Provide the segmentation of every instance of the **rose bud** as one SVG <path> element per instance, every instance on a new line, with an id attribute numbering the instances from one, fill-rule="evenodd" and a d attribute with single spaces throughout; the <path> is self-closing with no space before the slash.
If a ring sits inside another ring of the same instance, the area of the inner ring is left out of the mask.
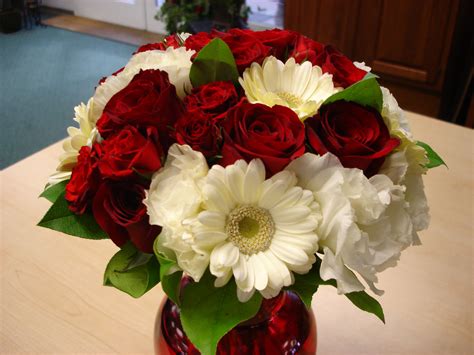
<path id="1" fill-rule="evenodd" d="M 133 175 L 136 172 L 140 174 L 151 174 L 158 170 L 161 166 L 161 158 L 163 154 L 156 128 L 151 126 L 145 129 L 146 136 L 142 135 L 137 128 L 131 126 L 127 126 L 103 142 L 102 146 L 103 153 L 100 162 L 98 163 L 100 172 L 103 177 L 119 179 Z"/>
<path id="2" fill-rule="evenodd" d="M 193 150 L 200 151 L 207 159 L 217 155 L 219 152 L 219 146 L 222 139 L 219 128 L 210 117 L 201 111 L 195 111 L 193 112 L 189 112 L 181 117 L 176 124 L 175 128 L 176 139 L 177 143 L 190 145 Z"/>
<path id="3" fill-rule="evenodd" d="M 201 111 L 215 120 L 223 118 L 228 110 L 238 103 L 239 98 L 234 86 L 231 82 L 218 81 L 202 85 L 199 87 L 192 90 L 191 94 L 187 95 L 184 99 L 185 106 L 188 111 Z"/>
<path id="4" fill-rule="evenodd" d="M 180 117 L 183 111 L 182 104 L 176 93 L 176 89 L 169 81 L 168 74 L 163 71 L 151 69 L 149 70 L 141 70 L 126 87 L 113 96 L 107 104 L 100 118 L 97 123 L 97 127 L 102 137 L 106 139 L 125 126 L 130 125 L 140 128 L 145 128 L 149 126 L 153 126 L 157 128 L 160 136 L 160 142 L 165 150 L 173 143 L 170 137 L 169 127 L 174 125 L 178 117 Z"/>
<path id="5" fill-rule="evenodd" d="M 398 138 L 391 137 L 382 117 L 375 109 L 364 107 L 355 103 L 343 101 L 338 101 L 322 107 L 317 115 L 305 121 L 308 141 L 314 152 L 321 155 L 330 152 L 338 157 L 344 167 L 362 169 L 367 177 L 375 175 L 383 164 L 385 157 L 401 143 Z"/>
<path id="6" fill-rule="evenodd" d="M 248 162 L 258 157 L 263 161 L 270 176 L 282 170 L 294 159 L 304 154 L 305 150 L 304 140 L 305 140 L 304 126 L 294 111 L 286 107 L 277 105 L 271 107 L 261 104 L 252 104 L 243 99 L 237 106 L 228 112 L 226 119 L 222 122 L 224 141 L 222 152 L 223 157 L 219 164 L 225 166 L 233 163 L 240 158 Z"/>
<path id="7" fill-rule="evenodd" d="M 153 244 L 155 239 L 161 231 L 160 227 L 150 225 L 146 211 L 146 207 L 142 202 L 145 197 L 145 187 L 138 183 L 132 181 L 118 182 L 108 180 L 102 183 L 93 199 L 92 211 L 95 219 L 99 225 L 108 235 L 115 244 L 120 247 L 129 240 L 140 250 L 147 253 L 153 253 Z"/>

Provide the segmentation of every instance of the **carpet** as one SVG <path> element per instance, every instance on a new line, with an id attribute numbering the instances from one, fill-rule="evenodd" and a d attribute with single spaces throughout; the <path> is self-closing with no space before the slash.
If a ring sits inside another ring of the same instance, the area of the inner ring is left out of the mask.
<path id="1" fill-rule="evenodd" d="M 2 149 L 0 149 L 0 170 L 67 136 L 66 127 L 76 124 L 72 120 L 75 106 L 82 102 L 86 102 L 93 94 L 94 89 L 101 77 L 109 75 L 126 64 L 136 47 L 121 43 L 82 34 L 49 27 L 45 28 L 36 27 L 32 30 L 25 30 L 7 35 L 0 33 L 0 134 Z"/>

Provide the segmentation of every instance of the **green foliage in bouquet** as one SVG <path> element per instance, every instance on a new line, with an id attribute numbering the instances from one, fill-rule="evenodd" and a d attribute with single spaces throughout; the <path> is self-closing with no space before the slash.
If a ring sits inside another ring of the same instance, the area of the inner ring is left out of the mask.
<path id="1" fill-rule="evenodd" d="M 371 107 L 375 109 L 379 112 L 381 112 L 383 103 L 383 98 L 381 90 L 379 85 L 375 77 L 369 76 L 364 79 L 333 95 L 326 99 L 323 105 L 325 105 L 341 100 L 357 103 L 363 106 Z"/>
<path id="2" fill-rule="evenodd" d="M 52 186 L 44 191 L 40 196 L 45 198 L 54 203 L 37 225 L 55 230 L 70 235 L 88 239 L 104 239 L 108 238 L 107 234 L 102 230 L 90 213 L 85 213 L 81 215 L 74 214 L 69 208 L 65 196 L 65 187 L 68 181 L 66 181 Z"/>
<path id="3" fill-rule="evenodd" d="M 231 81 L 237 84 L 239 75 L 236 65 L 236 63 L 231 51 L 227 44 L 221 38 L 215 38 L 200 51 L 196 57 L 191 67 L 190 74 L 190 79 L 194 88 L 210 82 L 219 81 Z"/>
<path id="4" fill-rule="evenodd" d="M 236 284 L 233 282 L 228 282 L 225 286 L 217 288 L 213 286 L 215 278 L 207 271 L 199 283 L 193 283 L 185 287 L 182 295 L 181 312 L 181 321 L 186 334 L 193 344 L 195 344 L 202 354 L 215 354 L 216 348 L 219 341 L 224 335 L 238 324 L 251 318 L 258 312 L 262 301 L 262 297 L 257 291 L 249 301 L 242 303 L 237 299 L 236 292 Z"/>
<path id="5" fill-rule="evenodd" d="M 425 167 L 429 169 L 444 165 L 447 167 L 446 163 L 443 160 L 428 144 L 420 141 L 417 141 L 417 145 L 425 149 L 427 156 L 429 160 L 426 166 Z"/>
<path id="6" fill-rule="evenodd" d="M 310 308 L 313 296 L 321 285 L 327 285 L 337 287 L 336 281 L 332 279 L 326 281 L 321 279 L 320 272 L 321 260 L 318 258 L 316 262 L 308 273 L 303 275 L 295 274 L 295 283 L 286 289 L 289 290 L 298 294 L 298 295 L 308 308 Z M 345 295 L 352 303 L 360 309 L 373 314 L 378 317 L 381 321 L 385 323 L 385 316 L 382 307 L 379 302 L 364 291 L 359 291 L 346 294 Z"/>
<path id="7" fill-rule="evenodd" d="M 112 286 L 126 293 L 135 298 L 140 297 L 160 282 L 160 266 L 158 261 L 154 254 L 148 254 L 140 251 L 129 241 L 114 255 L 107 265 L 104 275 L 104 286 Z"/>

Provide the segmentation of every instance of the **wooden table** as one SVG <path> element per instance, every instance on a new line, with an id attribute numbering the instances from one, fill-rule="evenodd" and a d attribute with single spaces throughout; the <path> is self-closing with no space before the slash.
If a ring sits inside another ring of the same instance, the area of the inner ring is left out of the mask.
<path id="1" fill-rule="evenodd" d="M 158 286 L 140 299 L 136 300 L 112 288 L 102 286 L 102 275 L 107 262 L 117 249 L 110 241 L 92 241 L 71 237 L 35 226 L 50 204 L 45 200 L 37 198 L 49 174 L 54 170 L 61 149 L 59 142 L 2 171 L 0 276 L 1 280 L 1 311 L 0 352 L 8 353 L 152 353 L 152 338 L 155 314 L 164 294 Z M 423 246 L 409 248 L 403 255 L 398 267 L 388 270 L 381 275 L 380 286 L 387 292 L 380 300 L 384 308 L 387 324 L 383 325 L 377 318 L 353 307 L 345 298 L 337 295 L 332 287 L 322 287 L 312 301 L 318 324 L 318 354 L 473 354 L 473 314 L 474 300 L 473 225 L 473 131 L 468 129 L 414 114 L 409 115 L 416 138 L 430 143 L 443 157 L 449 166 L 449 170 L 443 167 L 430 171 L 425 180 L 428 198 L 431 206 L 432 222 L 429 230 L 421 233 Z"/>

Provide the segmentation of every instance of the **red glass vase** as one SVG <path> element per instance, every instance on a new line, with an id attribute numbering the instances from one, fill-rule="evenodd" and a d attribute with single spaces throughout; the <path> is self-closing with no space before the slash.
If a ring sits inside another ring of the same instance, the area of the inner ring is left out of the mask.
<path id="1" fill-rule="evenodd" d="M 317 343 L 316 322 L 312 311 L 307 309 L 304 304 L 295 293 L 284 291 L 278 296 L 269 300 L 263 300 L 260 310 L 253 318 L 238 325 L 223 337 L 218 344 L 217 355 L 241 355 L 250 354 L 254 355 L 285 354 L 315 355 Z M 185 335 L 180 320 L 180 312 L 178 306 L 167 298 L 163 302 L 158 312 L 155 325 L 155 353 L 161 355 L 196 355 L 200 353 Z"/>

